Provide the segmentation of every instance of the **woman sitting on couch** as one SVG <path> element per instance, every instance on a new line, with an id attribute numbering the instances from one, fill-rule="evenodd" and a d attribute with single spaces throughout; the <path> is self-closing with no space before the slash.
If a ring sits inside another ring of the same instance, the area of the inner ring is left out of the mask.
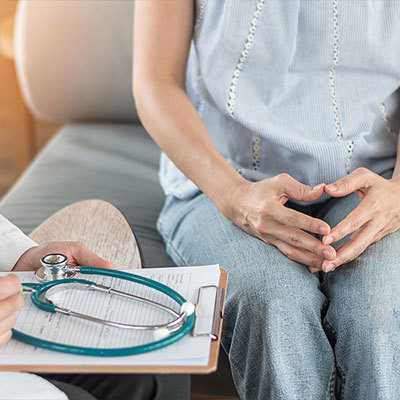
<path id="1" fill-rule="evenodd" d="M 214 0 L 136 1 L 135 36 L 134 89 L 138 112 L 145 127 L 164 152 L 161 161 L 160 178 L 167 197 L 158 225 L 170 255 L 178 265 L 219 263 L 229 270 L 229 290 L 225 315 L 223 345 L 229 356 L 234 380 L 241 398 L 253 400 L 331 399 L 336 391 L 340 399 L 353 400 L 393 399 L 400 389 L 400 257 L 400 162 L 397 153 L 398 127 L 391 114 L 399 107 L 395 97 L 390 95 L 400 86 L 400 1 Z"/>

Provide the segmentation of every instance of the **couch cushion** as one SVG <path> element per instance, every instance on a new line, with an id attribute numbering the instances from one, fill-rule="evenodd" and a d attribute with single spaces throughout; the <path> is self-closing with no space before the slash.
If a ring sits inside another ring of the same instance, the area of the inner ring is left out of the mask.
<path id="1" fill-rule="evenodd" d="M 121 210 L 135 230 L 143 252 L 145 266 L 168 265 L 173 264 L 165 252 L 162 240 L 158 234 L 155 227 L 157 217 L 163 202 L 164 196 L 158 182 L 158 168 L 159 150 L 139 124 L 71 124 L 64 127 L 39 155 L 30 167 L 0 204 L 0 212 L 28 233 L 53 213 L 59 209 L 78 200 L 96 198 L 109 201 Z"/>

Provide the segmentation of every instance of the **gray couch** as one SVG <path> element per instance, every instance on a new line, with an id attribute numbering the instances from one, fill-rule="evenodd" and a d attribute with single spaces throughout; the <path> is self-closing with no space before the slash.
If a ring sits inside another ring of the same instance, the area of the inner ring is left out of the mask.
<path id="1" fill-rule="evenodd" d="M 63 128 L 40 154 L 0 204 L 0 212 L 28 233 L 55 211 L 73 202 L 84 199 L 97 198 L 111 202 L 122 211 L 134 229 L 142 248 L 145 266 L 173 265 L 165 251 L 163 242 L 154 226 L 164 198 L 157 177 L 159 151 L 138 121 L 131 93 L 133 2 L 125 0 L 67 1 L 27 0 L 20 3 L 18 11 L 16 29 L 16 61 L 22 91 L 30 109 L 38 118 L 64 123 Z M 233 388 L 227 363 L 224 356 L 217 374 L 193 379 L 193 391 L 211 394 L 214 396 L 196 398 L 232 398 Z"/>

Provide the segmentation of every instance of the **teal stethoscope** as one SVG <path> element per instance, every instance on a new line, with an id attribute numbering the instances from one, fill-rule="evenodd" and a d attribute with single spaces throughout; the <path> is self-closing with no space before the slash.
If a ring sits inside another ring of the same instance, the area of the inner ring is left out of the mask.
<path id="1" fill-rule="evenodd" d="M 159 349 L 174 343 L 192 331 L 195 321 L 195 305 L 185 299 L 173 289 L 157 281 L 141 276 L 121 271 L 88 266 L 69 266 L 67 257 L 62 254 L 49 254 L 42 258 L 41 262 L 42 266 L 36 273 L 36 277 L 40 283 L 23 283 L 23 291 L 30 293 L 33 304 L 42 310 L 51 313 L 60 313 L 68 316 L 123 329 L 135 331 L 152 331 L 155 341 L 148 343 L 131 347 L 115 348 L 101 348 L 83 347 L 50 341 L 27 334 L 16 329 L 13 330 L 13 338 L 17 340 L 37 347 L 71 354 L 106 357 L 135 355 Z M 81 313 L 57 305 L 49 298 L 57 292 L 69 289 L 88 290 L 97 291 L 148 304 L 162 310 L 173 317 L 169 322 L 157 325 L 137 325 L 108 320 Z M 74 278 L 79 273 L 85 275 L 101 275 L 128 281 L 154 289 L 164 294 L 176 302 L 179 307 L 179 312 L 167 306 L 149 299 L 129 293 L 117 290 L 109 286 L 102 285 L 89 280 Z"/>

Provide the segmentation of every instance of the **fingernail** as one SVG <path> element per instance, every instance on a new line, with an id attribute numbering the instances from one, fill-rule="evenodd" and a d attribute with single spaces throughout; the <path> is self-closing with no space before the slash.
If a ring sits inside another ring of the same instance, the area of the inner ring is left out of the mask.
<path id="1" fill-rule="evenodd" d="M 314 191 L 317 191 L 321 189 L 322 186 L 323 188 L 324 184 L 319 184 L 315 186 L 311 189 Z"/>
<path id="2" fill-rule="evenodd" d="M 325 263 L 325 268 L 326 272 L 331 272 L 335 269 L 335 265 L 332 263 L 327 263 L 326 265 Z"/>
<path id="3" fill-rule="evenodd" d="M 328 245 L 332 243 L 334 241 L 334 237 L 331 235 L 327 235 L 329 236 L 326 236 L 324 240 L 323 239 L 324 244 Z"/>
<path id="4" fill-rule="evenodd" d="M 332 251 L 328 249 L 324 249 L 326 250 L 323 250 L 323 254 L 325 258 L 331 258 L 332 256 Z"/>
<path id="5" fill-rule="evenodd" d="M 328 185 L 327 188 L 332 192 L 334 192 L 338 190 L 338 187 L 334 184 L 330 184 L 332 185 Z"/>
<path id="6" fill-rule="evenodd" d="M 319 233 L 323 235 L 327 233 L 327 227 L 323 226 L 322 226 L 320 227 L 319 228 Z"/>

